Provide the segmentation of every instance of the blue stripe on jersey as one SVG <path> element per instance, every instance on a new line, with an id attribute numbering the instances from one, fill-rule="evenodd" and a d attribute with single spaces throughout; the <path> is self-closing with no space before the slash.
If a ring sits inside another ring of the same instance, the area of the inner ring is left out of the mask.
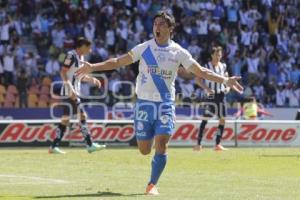
<path id="1" fill-rule="evenodd" d="M 171 96 L 168 88 L 165 82 L 162 77 L 156 74 L 151 74 L 151 76 L 155 85 L 159 92 L 162 100 L 163 100 L 163 102 L 171 101 Z M 149 67 L 158 67 L 158 64 L 150 48 L 150 46 L 148 46 L 146 50 L 143 52 L 142 57 L 148 66 Z"/>

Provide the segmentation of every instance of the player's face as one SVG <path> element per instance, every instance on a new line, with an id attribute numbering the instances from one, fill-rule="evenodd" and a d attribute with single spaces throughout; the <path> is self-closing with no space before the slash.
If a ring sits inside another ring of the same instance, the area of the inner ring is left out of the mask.
<path id="1" fill-rule="evenodd" d="M 220 62 L 222 58 L 222 51 L 215 51 L 212 55 L 212 60 L 216 62 Z"/>
<path id="2" fill-rule="evenodd" d="M 170 38 L 171 33 L 172 29 L 168 24 L 166 20 L 165 19 L 161 17 L 157 17 L 154 22 L 153 27 L 153 33 L 155 38 L 157 42 L 162 43 L 166 43 Z"/>
<path id="3" fill-rule="evenodd" d="M 86 55 L 90 53 L 91 51 L 91 46 L 88 46 L 84 45 L 80 47 L 80 50 L 82 55 Z"/>

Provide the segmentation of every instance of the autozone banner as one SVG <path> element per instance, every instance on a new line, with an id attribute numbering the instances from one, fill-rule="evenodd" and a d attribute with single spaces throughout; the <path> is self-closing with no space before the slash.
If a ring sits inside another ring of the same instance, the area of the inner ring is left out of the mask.
<path id="1" fill-rule="evenodd" d="M 227 121 L 223 135 L 223 144 L 231 146 L 300 146 L 300 140 L 299 136 L 300 130 L 300 123 L 295 121 L 288 122 L 278 121 L 278 123 L 262 121 Z M 14 146 L 18 145 L 27 146 L 34 146 L 49 145 L 51 141 L 55 138 L 55 126 L 54 122 L 50 123 L 40 122 L 16 122 L 12 121 L 9 123 L 0 122 L 0 146 Z M 92 137 L 94 141 L 106 143 L 126 143 L 131 145 L 135 145 L 134 128 L 131 120 L 124 123 L 110 121 L 105 123 L 94 120 L 94 122 L 89 123 Z M 176 146 L 190 146 L 195 145 L 197 138 L 199 125 L 200 121 L 183 121 L 183 120 L 176 123 L 175 129 L 169 145 Z M 207 124 L 203 138 L 203 145 L 212 145 L 215 143 L 215 139 L 218 129 L 218 125 L 216 121 L 211 121 Z M 74 123 L 70 129 L 65 135 L 62 142 L 81 142 L 83 139 L 79 126 Z"/>
<path id="2" fill-rule="evenodd" d="M 10 123 L 8 124 L 0 124 L 0 146 L 11 146 L 22 145 L 26 146 L 37 145 L 49 145 L 51 141 L 55 138 L 56 134 L 55 129 L 56 129 L 56 125 L 52 123 L 40 124 L 42 123 Z M 130 144 L 135 143 L 134 136 L 134 132 L 132 124 L 120 124 L 116 123 L 110 124 L 97 124 L 91 123 L 89 125 L 91 132 L 92 137 L 94 141 L 102 142 L 107 143 L 126 143 Z M 63 142 L 80 142 L 84 141 L 82 134 L 80 132 L 80 128 L 77 124 L 73 124 L 68 129 L 62 141 Z"/>
<path id="3" fill-rule="evenodd" d="M 236 122 L 232 121 L 231 122 L 227 122 L 224 131 L 222 140 L 222 144 L 232 146 L 300 146 L 300 123 L 295 121 L 290 123 L 282 122 L 274 123 L 270 123 L 262 121 L 249 122 L 247 121 L 240 121 Z M 172 137 L 170 144 L 173 145 L 195 145 L 197 139 L 199 128 L 199 123 L 181 123 L 176 125 L 176 130 Z M 204 132 L 202 145 L 215 145 L 215 137 L 217 133 L 218 129 L 218 123 L 208 123 Z"/>

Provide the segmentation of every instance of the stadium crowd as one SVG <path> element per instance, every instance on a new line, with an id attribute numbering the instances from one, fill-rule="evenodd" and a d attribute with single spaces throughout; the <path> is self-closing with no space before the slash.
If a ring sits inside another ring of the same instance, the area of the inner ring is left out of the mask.
<path id="1" fill-rule="evenodd" d="M 242 83 L 245 88 L 243 95 L 231 92 L 227 95 L 227 100 L 232 103 L 254 95 L 258 102 L 270 107 L 300 107 L 300 4 L 298 0 L 216 0 L 212 1 L 204 0 L 97 0 L 62 0 L 58 1 L 48 0 L 9 0 L 0 2 L 0 102 L 1 106 L 32 107 L 36 106 L 45 107 L 52 101 L 49 95 L 49 82 L 59 80 L 59 71 L 67 51 L 73 48 L 74 39 L 80 36 L 84 36 L 93 42 L 92 52 L 87 59 L 92 63 L 101 61 L 127 52 L 134 46 L 152 37 L 152 16 L 160 10 L 167 10 L 175 16 L 177 25 L 173 39 L 187 49 L 202 64 L 208 61 L 209 57 L 208 49 L 215 44 L 221 45 L 225 50 L 224 62 L 226 62 L 231 75 L 242 76 Z M 108 80 L 108 96 L 102 100 L 110 105 L 119 100 L 114 97 L 113 92 L 128 96 L 130 92 L 127 84 L 120 84 L 114 87 L 114 83 L 121 81 L 127 81 L 134 82 L 138 68 L 128 66 L 115 71 L 104 74 Z M 179 101 L 190 102 L 198 101 L 203 95 L 203 91 L 196 85 L 194 80 L 183 77 L 177 77 L 176 85 Z M 16 85 L 16 91 L 12 92 L 16 96 L 5 95 L 11 85 Z M 87 94 L 94 94 L 99 91 L 85 84 Z M 35 94 L 35 103 L 32 99 Z M 43 100 L 47 103 L 40 104 Z"/>

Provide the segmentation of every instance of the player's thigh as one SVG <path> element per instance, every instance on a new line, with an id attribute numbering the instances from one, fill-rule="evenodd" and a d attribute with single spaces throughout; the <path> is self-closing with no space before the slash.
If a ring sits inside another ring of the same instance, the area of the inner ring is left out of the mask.
<path id="1" fill-rule="evenodd" d="M 158 134 L 160 135 L 156 135 L 154 141 L 155 139 L 155 149 L 156 153 L 163 154 L 165 154 L 167 151 L 168 145 L 171 135 L 169 134 Z"/>
<path id="2" fill-rule="evenodd" d="M 134 122 L 135 134 L 140 152 L 144 155 L 149 154 L 151 151 L 152 143 L 154 136 L 154 130 L 153 126 L 154 114 L 153 115 L 155 108 L 156 108 L 154 103 L 139 100 L 136 102 L 135 109 Z"/>
<path id="3" fill-rule="evenodd" d="M 150 153 L 151 152 L 152 142 L 153 144 L 154 132 L 153 125 L 151 122 L 138 120 L 139 119 L 135 119 L 134 123 L 136 140 L 137 140 L 138 147 L 140 151 L 143 155 L 146 155 Z"/>

